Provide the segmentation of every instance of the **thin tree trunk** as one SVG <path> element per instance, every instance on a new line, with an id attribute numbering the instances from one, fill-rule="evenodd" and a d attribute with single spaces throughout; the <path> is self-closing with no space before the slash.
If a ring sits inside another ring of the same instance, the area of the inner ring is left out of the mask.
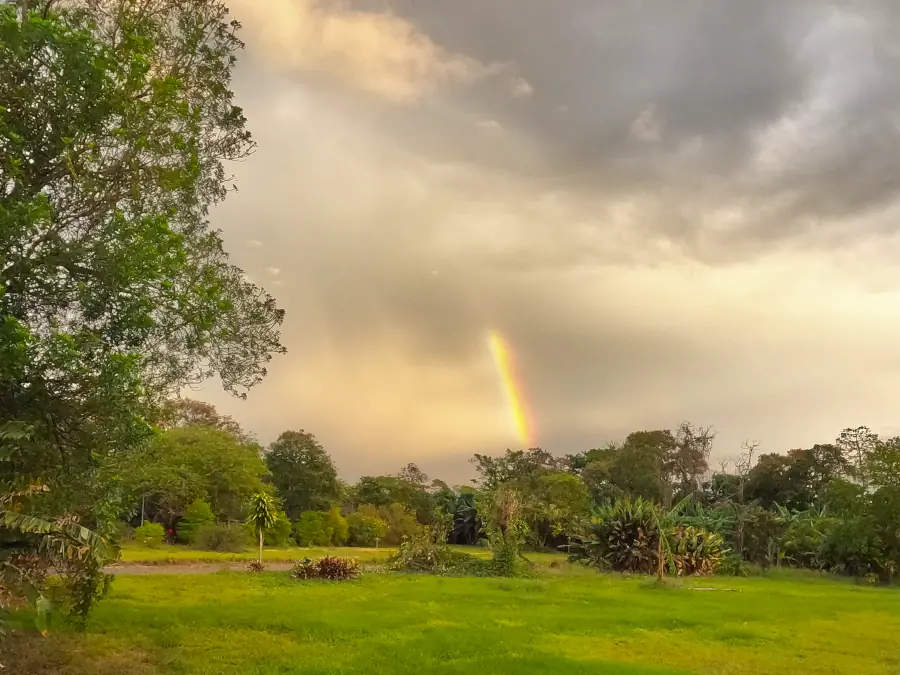
<path id="1" fill-rule="evenodd" d="M 263 546 L 264 536 L 263 531 L 260 527 L 259 534 L 259 554 L 258 561 L 260 565 L 262 565 L 263 555 Z"/>
<path id="2" fill-rule="evenodd" d="M 658 563 L 657 574 L 659 582 L 663 581 L 664 575 L 663 554 L 662 535 L 661 531 L 658 536 L 658 548 L 657 552 L 658 558 Z"/>

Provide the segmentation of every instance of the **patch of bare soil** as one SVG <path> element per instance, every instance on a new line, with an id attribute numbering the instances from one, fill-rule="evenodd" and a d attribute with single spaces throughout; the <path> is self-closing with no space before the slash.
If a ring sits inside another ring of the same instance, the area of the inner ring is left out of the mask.
<path id="1" fill-rule="evenodd" d="M 224 571 L 248 571 L 248 562 L 228 562 L 226 563 L 192 563 L 159 565 L 123 563 L 109 566 L 104 571 L 109 574 L 118 575 L 199 574 L 209 574 Z M 287 562 L 264 563 L 264 571 L 286 571 L 291 569 L 293 563 Z"/>

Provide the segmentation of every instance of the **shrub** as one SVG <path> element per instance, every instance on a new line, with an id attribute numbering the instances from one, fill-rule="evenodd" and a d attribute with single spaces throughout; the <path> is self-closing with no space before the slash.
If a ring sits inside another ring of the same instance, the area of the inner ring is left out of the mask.
<path id="1" fill-rule="evenodd" d="M 388 525 L 379 515 L 365 512 L 361 510 L 350 514 L 346 518 L 348 526 L 349 542 L 351 546 L 368 547 L 375 547 L 378 540 L 382 540 L 388 532 Z"/>
<path id="2" fill-rule="evenodd" d="M 468 554 L 455 551 L 443 541 L 435 536 L 435 531 L 427 526 L 423 531 L 401 543 L 398 551 L 389 561 L 389 568 L 396 571 L 428 572 L 434 574 L 461 573 L 472 571 L 477 564 L 483 562 Z"/>
<path id="3" fill-rule="evenodd" d="M 274 526 L 265 532 L 264 537 L 264 541 L 267 546 L 272 546 L 281 547 L 290 545 L 293 527 L 291 522 L 283 512 L 279 512 L 276 519 Z"/>
<path id="4" fill-rule="evenodd" d="M 609 506 L 599 509 L 587 527 L 587 535 L 575 541 L 571 547 L 570 561 L 618 571 L 647 574 L 653 573 L 656 569 L 659 534 L 658 528 L 659 516 L 658 508 L 654 503 L 638 498 L 634 500 L 622 498 Z"/>
<path id="5" fill-rule="evenodd" d="M 265 569 L 263 564 L 259 561 L 251 561 L 247 567 L 249 572 L 261 572 Z"/>
<path id="6" fill-rule="evenodd" d="M 328 513 L 317 511 L 307 511 L 302 513 L 300 519 L 294 523 L 294 528 L 298 542 L 304 546 L 330 546 L 333 535 L 333 530 L 328 523 Z"/>
<path id="7" fill-rule="evenodd" d="M 378 509 L 378 516 L 389 526 L 383 538 L 384 542 L 389 545 L 399 545 L 405 538 L 414 536 L 420 532 L 421 528 L 414 512 L 407 507 L 398 503 L 394 503 L 388 506 L 383 506 Z M 364 505 L 361 510 L 368 506 Z"/>
<path id="8" fill-rule="evenodd" d="M 135 528 L 128 523 L 123 521 L 118 521 L 115 526 L 115 531 L 112 537 L 114 541 L 119 543 L 134 540 L 135 538 Z"/>
<path id="9" fill-rule="evenodd" d="M 205 500 L 197 499 L 188 506 L 183 517 L 177 526 L 178 539 L 186 543 L 194 543 L 198 531 L 203 527 L 215 523 L 215 517 L 209 504 Z"/>
<path id="10" fill-rule="evenodd" d="M 357 578 L 360 573 L 358 560 L 333 556 L 326 556 L 317 560 L 306 558 L 297 562 L 291 570 L 291 575 L 298 579 L 348 580 Z"/>
<path id="11" fill-rule="evenodd" d="M 688 526 L 676 528 L 669 536 L 668 564 L 671 570 L 678 576 L 701 576 L 715 574 L 723 564 L 724 558 L 724 545 L 722 537 L 699 527 Z"/>
<path id="12" fill-rule="evenodd" d="M 828 568 L 838 573 L 859 577 L 881 573 L 884 569 L 884 562 L 882 541 L 876 532 L 872 517 L 865 515 L 840 521 L 831 530 L 823 542 L 820 552 L 821 559 Z"/>
<path id="13" fill-rule="evenodd" d="M 238 524 L 228 523 L 226 524 L 207 524 L 200 528 L 195 535 L 195 545 L 203 550 L 221 552 L 232 552 L 237 553 L 245 551 L 251 541 L 247 529 Z"/>
<path id="14" fill-rule="evenodd" d="M 785 512 L 786 528 L 779 542 L 780 556 L 793 566 L 814 569 L 822 569 L 826 563 L 821 556 L 822 549 L 829 532 L 835 525 L 835 520 L 818 514 L 814 511 L 808 511 L 790 514 Z"/>
<path id="15" fill-rule="evenodd" d="M 157 548 L 162 545 L 165 534 L 165 529 L 160 523 L 147 522 L 135 529 L 135 539 L 140 545 L 152 548 Z"/>
<path id="16" fill-rule="evenodd" d="M 645 574 L 656 573 L 659 563 L 659 549 L 663 550 L 663 563 L 670 572 L 679 576 L 713 574 L 722 566 L 726 551 L 722 537 L 704 528 L 690 525 L 671 526 L 671 514 L 665 514 L 652 502 L 638 498 L 620 500 L 598 511 L 588 527 L 588 534 L 572 545 L 570 560 L 617 571 Z"/>
<path id="17" fill-rule="evenodd" d="M 326 526 L 331 529 L 332 534 L 331 543 L 336 546 L 342 546 L 346 544 L 349 536 L 349 529 L 347 519 L 343 517 L 339 508 L 335 506 L 328 511 L 326 517 Z"/>

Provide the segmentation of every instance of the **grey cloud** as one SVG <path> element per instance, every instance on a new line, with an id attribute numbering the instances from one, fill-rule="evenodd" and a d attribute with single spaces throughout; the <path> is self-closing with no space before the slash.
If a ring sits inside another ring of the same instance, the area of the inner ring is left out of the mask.
<path id="1" fill-rule="evenodd" d="M 436 87 L 417 75 L 407 89 L 402 68 L 382 64 L 377 81 L 350 71 L 363 60 L 325 67 L 339 50 L 317 47 L 317 69 L 300 68 L 250 40 L 265 32 L 248 24 L 248 50 L 234 81 L 260 150 L 235 170 L 240 190 L 212 215 L 239 265 L 273 291 L 288 312 L 284 336 L 290 355 L 273 363 L 268 380 L 243 403 L 203 393 L 269 441 L 286 427 L 314 429 L 348 475 L 395 470 L 410 460 L 451 481 L 469 477 L 468 454 L 516 446 L 485 342 L 488 329 L 501 329 L 513 345 L 543 446 L 569 453 L 621 437 L 633 429 L 676 425 L 683 418 L 720 428 L 719 456 L 733 454 L 748 435 L 761 439 L 767 452 L 828 439 L 849 423 L 895 428 L 893 394 L 900 383 L 895 275 L 898 169 L 896 10 L 892 3 L 746 2 L 634 2 L 499 0 L 475 3 L 372 1 L 343 7 L 375 13 L 389 9 L 414 30 L 426 54 L 467 64 L 483 75 Z M 485 74 L 476 64 L 504 64 L 502 76 Z M 649 110 L 640 134 L 632 127 Z M 360 18 L 343 12 L 345 26 Z"/>
<path id="2" fill-rule="evenodd" d="M 694 254 L 705 258 L 744 244 L 752 255 L 763 238 L 775 241 L 803 234 L 836 220 L 886 206 L 896 200 L 900 186 L 900 79 L 900 55 L 892 37 L 900 28 L 893 2 L 742 1 L 654 0 L 633 3 L 584 1 L 498 0 L 481 4 L 399 0 L 388 3 L 364 3 L 372 11 L 388 9 L 412 22 L 438 44 L 486 63 L 504 63 L 535 90 L 525 101 L 511 98 L 507 89 L 488 79 L 442 94 L 442 107 L 387 112 L 379 123 L 398 139 L 446 160 L 472 161 L 552 182 L 596 200 L 654 196 L 662 189 L 676 193 L 660 205 L 674 216 L 644 217 L 639 226 L 672 238 Z M 744 209 L 742 220 L 726 232 L 707 236 L 696 213 L 722 207 Z M 494 120 L 516 140 L 505 147 L 499 139 L 488 142 L 472 130 L 461 109 L 479 120 Z M 638 143 L 630 131 L 637 118 L 648 109 L 653 109 L 660 127 L 656 143 Z M 760 156 L 766 139 L 784 149 L 775 159 Z M 788 137 L 791 126 L 799 140 Z"/>

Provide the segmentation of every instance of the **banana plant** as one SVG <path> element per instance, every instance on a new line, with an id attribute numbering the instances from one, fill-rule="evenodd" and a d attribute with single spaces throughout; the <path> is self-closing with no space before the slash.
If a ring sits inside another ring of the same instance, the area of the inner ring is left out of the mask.
<path id="1" fill-rule="evenodd" d="M 8 612 L 8 605 L 20 599 L 26 599 L 35 610 L 35 624 L 42 634 L 47 634 L 53 604 L 44 593 L 44 581 L 50 571 L 55 571 L 91 583 L 87 576 L 78 574 L 78 570 L 91 569 L 100 571 L 105 563 L 114 557 L 115 548 L 107 540 L 69 518 L 50 520 L 22 513 L 23 502 L 34 495 L 49 491 L 46 485 L 34 484 L 23 490 L 9 491 L 0 496 L 0 532 L 3 542 L 0 548 L 0 579 L 3 592 L 0 596 L 0 609 Z M 85 614 L 90 605 L 90 598 L 84 606 L 75 607 L 77 613 Z M 93 585 L 87 592 L 92 593 Z"/>

